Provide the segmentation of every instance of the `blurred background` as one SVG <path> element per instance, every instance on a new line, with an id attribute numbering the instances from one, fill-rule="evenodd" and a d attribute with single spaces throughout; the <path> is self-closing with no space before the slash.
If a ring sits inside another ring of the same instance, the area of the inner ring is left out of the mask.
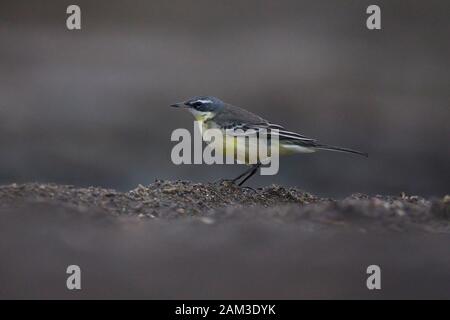
<path id="1" fill-rule="evenodd" d="M 197 95 L 214 95 L 228 102 L 248 109 L 285 126 L 326 143 L 360 149 L 370 154 L 369 160 L 344 154 L 323 152 L 283 159 L 278 176 L 258 176 L 249 185 L 258 186 L 274 183 L 298 187 L 319 195 L 341 197 L 355 192 L 397 194 L 402 191 L 427 196 L 449 193 L 450 175 L 449 121 L 450 82 L 449 1 L 375 1 L 381 8 L 382 31 L 371 31 L 366 28 L 366 8 L 374 1 L 299 1 L 232 0 L 222 1 L 136 1 L 99 0 L 93 1 L 44 1 L 0 0 L 0 184 L 36 181 L 108 187 L 125 190 L 160 179 L 185 179 L 204 182 L 237 175 L 244 169 L 238 166 L 172 165 L 170 133 L 176 128 L 185 127 L 192 131 L 192 118 L 190 114 L 169 108 L 169 104 Z M 82 8 L 82 31 L 69 31 L 66 27 L 66 7 L 74 2 Z"/>

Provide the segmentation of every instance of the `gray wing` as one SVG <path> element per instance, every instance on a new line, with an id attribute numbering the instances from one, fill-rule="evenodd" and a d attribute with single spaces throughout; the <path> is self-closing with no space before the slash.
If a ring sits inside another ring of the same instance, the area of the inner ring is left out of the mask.
<path id="1" fill-rule="evenodd" d="M 302 142 L 307 144 L 315 142 L 317 140 L 309 138 L 304 135 L 294 132 L 286 130 L 283 126 L 271 123 L 259 116 L 248 111 L 232 105 L 227 105 L 225 111 L 216 115 L 214 120 L 221 128 L 225 130 L 227 135 L 238 136 L 246 136 L 258 134 L 263 131 L 268 133 L 271 135 L 277 135 L 280 141 L 296 144 L 302 144 Z"/>

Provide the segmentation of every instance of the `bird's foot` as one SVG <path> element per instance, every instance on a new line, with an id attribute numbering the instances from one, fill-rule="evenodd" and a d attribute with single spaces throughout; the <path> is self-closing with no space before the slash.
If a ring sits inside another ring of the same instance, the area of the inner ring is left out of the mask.
<path id="1" fill-rule="evenodd" d="M 233 179 L 220 179 L 213 182 L 214 185 L 221 185 L 223 184 L 228 185 L 232 185 L 230 184 L 235 185 L 236 183 L 237 182 Z"/>
<path id="2" fill-rule="evenodd" d="M 222 186 L 220 185 L 228 186 L 232 186 L 236 187 L 240 189 L 247 190 L 257 193 L 259 191 L 251 187 L 245 186 L 243 186 L 237 183 L 236 179 L 220 179 L 213 182 L 212 183 L 213 185 Z"/>
<path id="3" fill-rule="evenodd" d="M 251 187 L 245 186 L 238 186 L 242 189 L 244 189 L 249 190 L 255 193 L 258 193 L 258 190 Z"/>

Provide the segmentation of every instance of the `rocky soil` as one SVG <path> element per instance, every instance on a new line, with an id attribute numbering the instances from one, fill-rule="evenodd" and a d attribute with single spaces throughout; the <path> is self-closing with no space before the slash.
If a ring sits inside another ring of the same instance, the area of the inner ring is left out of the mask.
<path id="1" fill-rule="evenodd" d="M 324 199 L 294 188 L 270 186 L 255 190 L 227 184 L 204 184 L 181 181 L 157 181 L 147 186 L 140 186 L 127 192 L 92 187 L 88 188 L 50 184 L 14 184 L 0 187 L 0 298 L 185 298 L 189 299 L 244 298 L 252 299 L 349 298 L 450 298 L 450 257 L 448 248 L 450 228 L 450 197 L 425 199 L 419 196 L 401 194 L 394 196 L 372 196 L 356 194 L 340 200 Z M 77 293 L 65 289 L 66 269 L 69 264 L 78 264 L 83 271 L 83 290 Z M 374 292 L 366 288 L 366 267 L 372 264 L 380 265 L 383 273 L 383 290 Z"/>
<path id="2" fill-rule="evenodd" d="M 237 219 L 254 219 L 294 224 L 308 223 L 338 227 L 363 227 L 382 232 L 390 230 L 399 231 L 415 230 L 434 233 L 439 232 L 450 233 L 450 195 L 442 198 L 426 199 L 419 196 L 402 194 L 395 196 L 371 196 L 360 194 L 355 194 L 341 200 L 324 199 L 295 188 L 286 188 L 274 185 L 258 189 L 241 188 L 226 182 L 219 184 L 205 184 L 182 181 L 157 181 L 147 186 L 140 185 L 136 188 L 124 193 L 113 190 L 92 187 L 86 188 L 77 188 L 73 186 L 33 183 L 20 185 L 14 184 L 0 187 L 0 204 L 3 208 L 22 207 L 37 204 L 66 209 L 79 212 L 94 212 L 118 216 L 128 216 L 137 218 L 160 219 L 189 218 L 211 223 L 217 221 Z"/>

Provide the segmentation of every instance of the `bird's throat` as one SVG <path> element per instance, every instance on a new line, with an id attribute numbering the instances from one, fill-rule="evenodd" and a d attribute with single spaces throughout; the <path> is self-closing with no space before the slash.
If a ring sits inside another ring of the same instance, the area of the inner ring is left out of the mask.
<path id="1" fill-rule="evenodd" d="M 202 112 L 195 110 L 190 110 L 191 112 L 194 116 L 196 121 L 203 122 L 213 118 L 215 114 L 211 112 Z"/>

